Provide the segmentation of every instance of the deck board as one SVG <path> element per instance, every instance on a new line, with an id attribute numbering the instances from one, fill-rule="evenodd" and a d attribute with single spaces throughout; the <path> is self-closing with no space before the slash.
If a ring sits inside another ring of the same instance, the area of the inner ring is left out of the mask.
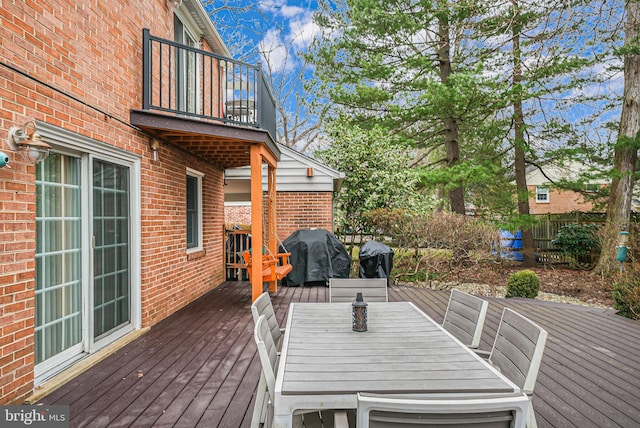
<path id="1" fill-rule="evenodd" d="M 250 311 L 251 290 L 248 282 L 227 282 L 153 327 L 145 334 L 39 401 L 43 404 L 70 404 L 72 427 L 248 427 L 252 415 L 255 389 L 259 378 L 260 368 L 253 336 L 253 321 Z M 640 323 L 622 318 L 607 310 L 523 299 L 488 298 L 489 308 L 480 346 L 487 351 L 492 345 L 503 307 L 509 307 L 530 318 L 548 331 L 549 335 L 533 399 L 539 427 L 639 426 L 640 422 Z M 442 322 L 450 292 L 410 287 L 394 287 L 389 288 L 389 301 L 412 301 L 438 322 Z M 281 287 L 273 300 L 274 309 L 281 326 L 285 325 L 289 303 L 298 301 L 313 302 L 328 302 L 328 288 L 323 286 L 307 287 Z"/>

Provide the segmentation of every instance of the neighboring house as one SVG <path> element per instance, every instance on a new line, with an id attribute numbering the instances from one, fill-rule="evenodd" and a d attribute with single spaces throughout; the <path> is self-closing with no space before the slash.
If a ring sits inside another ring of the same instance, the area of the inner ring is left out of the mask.
<path id="1" fill-rule="evenodd" d="M 277 234 L 280 240 L 284 240 L 296 230 L 304 228 L 322 228 L 333 232 L 333 194 L 338 192 L 344 180 L 344 174 L 328 167 L 320 162 L 283 145 L 278 146 L 282 154 L 276 169 L 277 194 L 276 198 L 277 214 Z M 250 178 L 249 167 L 225 170 L 225 221 L 228 225 L 239 224 L 246 225 L 251 223 Z M 266 168 L 263 168 L 263 191 L 266 195 L 267 189 Z"/>
<path id="2" fill-rule="evenodd" d="M 571 162 L 563 166 L 551 165 L 548 164 L 543 166 L 544 175 L 539 168 L 534 167 L 528 168 L 526 177 L 528 190 L 530 194 L 529 205 L 531 214 L 556 214 L 577 211 L 587 212 L 594 209 L 594 202 L 586 200 L 582 194 L 574 191 L 557 189 L 552 185 L 551 181 L 555 182 L 561 179 L 575 179 L 581 171 L 587 170 L 584 165 L 576 162 Z M 596 192 L 601 187 L 608 185 L 608 182 L 601 180 L 595 180 L 585 184 L 585 192 Z"/>
<path id="3" fill-rule="evenodd" d="M 20 403 L 47 379 L 110 345 L 119 343 L 177 311 L 224 281 L 224 169 L 250 165 L 253 211 L 273 213 L 276 207 L 270 203 L 263 209 L 261 170 L 266 162 L 271 177 L 281 153 L 275 143 L 275 105 L 259 68 L 233 61 L 199 0 L 149 0 L 129 1 L 73 0 L 5 1 L 0 16 L 0 145 L 10 160 L 8 167 L 0 168 L 0 202 L 2 210 L 0 297 L 0 403 Z M 255 299 L 262 292 L 260 251 L 254 251 L 256 259 L 252 295 Z M 262 216 L 252 222 L 254 245 L 263 246 Z M 38 162 L 39 146 L 44 153 L 50 147 L 47 159 Z M 275 249 L 276 242 L 272 233 L 265 244 Z"/>

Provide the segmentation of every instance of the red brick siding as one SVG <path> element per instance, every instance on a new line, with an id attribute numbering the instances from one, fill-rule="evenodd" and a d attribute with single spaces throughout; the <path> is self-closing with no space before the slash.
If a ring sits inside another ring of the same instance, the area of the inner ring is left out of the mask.
<path id="1" fill-rule="evenodd" d="M 249 205 L 243 206 L 235 205 L 233 206 L 225 206 L 225 223 L 228 225 L 247 225 L 251 224 L 251 206 Z"/>
<path id="2" fill-rule="evenodd" d="M 279 238 L 283 240 L 296 230 L 303 228 L 322 228 L 333 232 L 333 225 L 332 221 L 333 213 L 332 205 L 333 199 L 331 192 L 277 192 L 277 218 L 278 224 L 277 233 Z M 247 206 L 226 206 L 225 211 L 225 219 L 227 224 L 250 224 L 251 207 Z"/>
<path id="3" fill-rule="evenodd" d="M 148 137 L 127 126 L 130 110 L 142 108 L 142 27 L 150 28 L 152 34 L 173 39 L 173 12 L 166 0 L 111 1 L 95 0 L 62 0 L 48 2 L 4 0 L 0 9 L 0 60 L 107 113 L 103 114 L 16 72 L 0 64 L 0 141 L 6 141 L 9 128 L 36 119 L 141 155 L 141 284 L 133 284 L 141 287 L 142 326 L 150 326 L 222 282 L 224 278 L 223 257 L 223 194 L 222 171 L 214 166 L 203 164 L 183 152 L 164 145 L 160 148 L 158 162 L 152 161 Z M 11 168 L 0 169 L 0 301 L 0 403 L 19 403 L 33 391 L 34 345 L 35 169 L 4 144 L 0 148 L 11 156 Z M 185 189 L 186 165 L 204 173 L 204 250 L 197 254 L 186 254 Z"/>
<path id="4" fill-rule="evenodd" d="M 333 233 L 333 210 L 332 206 L 333 198 L 331 192 L 278 192 L 277 199 L 278 221 L 278 227 L 277 232 L 280 239 L 286 239 L 290 234 L 299 229 L 304 228 L 323 228 Z"/>
<path id="5" fill-rule="evenodd" d="M 582 195 L 578 193 L 570 191 L 564 191 L 551 188 L 549 191 L 549 203 L 541 203 L 536 201 L 536 186 L 528 186 L 529 192 L 533 196 L 529 198 L 530 212 L 532 214 L 544 214 L 549 213 L 556 214 L 577 211 L 590 211 L 594 208 L 594 204 L 589 201 L 585 201 Z"/>

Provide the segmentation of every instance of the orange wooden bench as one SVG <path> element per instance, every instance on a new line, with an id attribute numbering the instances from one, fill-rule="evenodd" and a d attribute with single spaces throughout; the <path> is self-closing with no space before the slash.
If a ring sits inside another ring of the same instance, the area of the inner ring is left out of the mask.
<path id="1" fill-rule="evenodd" d="M 262 261 L 262 278 L 263 282 L 269 282 L 282 280 L 287 274 L 291 272 L 293 268 L 291 264 L 289 264 L 289 257 L 292 253 L 279 253 L 275 255 L 263 254 Z M 249 250 L 245 250 L 242 254 L 243 259 L 247 267 L 250 279 L 251 277 L 251 269 L 252 265 L 251 260 L 251 254 Z"/>

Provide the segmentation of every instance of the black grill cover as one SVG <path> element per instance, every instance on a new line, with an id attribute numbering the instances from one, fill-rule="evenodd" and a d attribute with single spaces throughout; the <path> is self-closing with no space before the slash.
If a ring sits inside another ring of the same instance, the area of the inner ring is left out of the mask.
<path id="1" fill-rule="evenodd" d="M 329 278 L 349 278 L 351 259 L 344 246 L 332 233 L 323 229 L 300 229 L 290 235 L 282 244 L 281 251 L 290 252 L 290 263 L 293 269 L 283 281 L 283 285 L 294 286 L 303 285 L 307 283 L 321 282 L 327 286 Z"/>
<path id="2" fill-rule="evenodd" d="M 359 254 L 359 259 L 360 263 L 359 274 L 359 278 L 387 278 L 387 284 L 389 287 L 389 278 L 393 265 L 393 257 L 394 253 L 392 249 L 386 245 L 373 240 L 371 241 L 367 241 L 361 248 Z"/>

